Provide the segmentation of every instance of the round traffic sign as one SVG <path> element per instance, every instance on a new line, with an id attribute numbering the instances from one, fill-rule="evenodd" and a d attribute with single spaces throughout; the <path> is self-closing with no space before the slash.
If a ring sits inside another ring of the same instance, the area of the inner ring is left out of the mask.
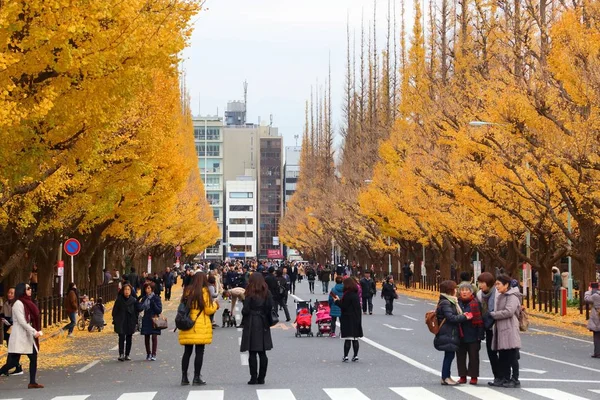
<path id="1" fill-rule="evenodd" d="M 64 249 L 67 255 L 71 256 L 75 256 L 80 252 L 81 248 L 80 242 L 77 239 L 71 238 L 66 241 L 64 245 Z"/>
<path id="2" fill-rule="evenodd" d="M 181 246 L 179 245 L 178 244 L 175 248 L 176 251 L 179 252 L 181 251 Z"/>

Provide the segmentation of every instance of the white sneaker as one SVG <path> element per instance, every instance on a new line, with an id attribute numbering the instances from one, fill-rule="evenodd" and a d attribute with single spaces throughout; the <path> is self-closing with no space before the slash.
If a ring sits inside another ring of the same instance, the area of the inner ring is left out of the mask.
<path id="1" fill-rule="evenodd" d="M 70 333 L 66 336 L 69 338 L 73 338 L 74 337 L 73 333 Z"/>

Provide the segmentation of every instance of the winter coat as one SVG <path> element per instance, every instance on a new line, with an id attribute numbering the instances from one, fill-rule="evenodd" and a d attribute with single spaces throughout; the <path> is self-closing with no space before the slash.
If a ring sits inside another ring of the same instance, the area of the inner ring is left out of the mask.
<path id="1" fill-rule="evenodd" d="M 210 344 L 212 341 L 213 332 L 212 323 L 209 316 L 212 315 L 217 311 L 217 303 L 211 301 L 210 295 L 208 289 L 204 288 L 203 293 L 204 308 L 201 312 L 199 309 L 193 308 L 190 311 L 190 319 L 196 323 L 192 329 L 184 331 L 179 331 L 179 342 L 181 345 L 204 344 Z"/>
<path id="2" fill-rule="evenodd" d="M 374 279 L 369 279 L 363 278 L 360 280 L 360 284 L 362 291 L 362 296 L 363 298 L 367 298 L 372 296 L 376 294 L 376 285 Z"/>
<path id="3" fill-rule="evenodd" d="M 341 315 L 341 310 L 339 306 L 335 304 L 333 298 L 330 293 L 328 301 L 330 306 L 330 316 L 333 317 L 340 317 Z M 343 283 L 338 283 L 332 288 L 330 292 L 335 294 L 336 295 L 340 298 L 342 298 L 343 294 Z"/>
<path id="4" fill-rule="evenodd" d="M 385 299 L 392 298 L 396 298 L 397 294 L 396 293 L 396 288 L 394 284 L 388 282 L 384 282 L 386 283 L 383 283 L 381 294 L 382 298 L 387 298 Z"/>
<path id="5" fill-rule="evenodd" d="M 173 272 L 165 272 L 163 276 L 164 286 L 167 288 L 169 288 L 173 286 L 174 282 L 174 277 L 172 273 Z"/>
<path id="6" fill-rule="evenodd" d="M 462 335 L 461 339 L 461 343 L 474 343 L 483 340 L 485 336 L 485 331 L 484 326 L 477 327 L 473 325 L 473 320 L 467 320 L 461 324 Z M 473 311 L 471 307 L 471 298 L 465 302 L 459 299 L 458 303 L 464 313 Z M 481 314 L 481 306 L 478 301 L 479 314 Z"/>
<path id="7" fill-rule="evenodd" d="M 95 327 L 103 328 L 105 323 L 104 318 L 105 307 L 101 304 L 96 304 L 91 308 L 90 313 L 91 315 L 90 326 Z"/>
<path id="8" fill-rule="evenodd" d="M 289 269 L 289 274 L 291 282 L 293 282 L 297 281 L 299 272 L 298 268 L 294 266 Z"/>
<path id="9" fill-rule="evenodd" d="M 590 317 L 587 326 L 588 329 L 595 332 L 600 332 L 600 290 L 596 289 L 592 289 L 591 291 L 587 291 L 584 296 L 584 300 L 587 304 L 591 304 Z"/>
<path id="10" fill-rule="evenodd" d="M 467 320 L 466 316 L 459 314 L 456 306 L 443 296 L 440 296 L 436 312 L 438 323 L 441 324 L 445 320 L 434 340 L 434 346 L 437 351 L 449 351 L 454 352 L 458 350 L 460 343 L 460 336 L 459 325 Z"/>
<path id="11" fill-rule="evenodd" d="M 505 293 L 496 292 L 495 306 L 495 310 L 489 314 L 496 320 L 493 330 L 493 335 L 492 350 L 504 350 L 521 348 L 521 340 L 519 330 L 518 316 L 521 311 L 520 291 L 516 288 L 511 288 Z"/>
<path id="12" fill-rule="evenodd" d="M 277 296 L 274 298 L 277 300 L 281 299 L 285 299 L 288 295 L 288 283 L 284 276 L 280 276 L 282 277 L 276 277 L 277 285 Z M 282 291 L 283 289 L 283 293 L 280 293 L 280 287 Z"/>
<path id="13" fill-rule="evenodd" d="M 335 301 L 335 304 L 340 307 L 341 311 L 340 323 L 341 327 L 340 331 L 342 338 L 358 338 L 363 336 L 362 323 L 361 321 L 362 317 L 359 295 L 355 292 L 350 291 L 344 293 L 340 299 Z"/>
<path id="14" fill-rule="evenodd" d="M 324 268 L 320 273 L 319 277 L 320 281 L 325 282 L 329 282 L 331 278 L 331 269 L 327 268 Z"/>
<path id="15" fill-rule="evenodd" d="M 279 296 L 278 291 L 278 284 L 277 279 L 274 274 L 269 274 L 265 277 L 265 281 L 272 296 L 275 301 L 277 300 Z"/>
<path id="16" fill-rule="evenodd" d="M 256 352 L 271 350 L 273 346 L 269 322 L 268 321 L 269 316 L 274 306 L 274 301 L 269 291 L 266 299 L 254 297 L 248 297 L 244 299 L 242 311 L 242 320 L 243 326 L 242 339 L 240 347 L 240 352 L 251 351 L 258 351 Z"/>
<path id="17" fill-rule="evenodd" d="M 8 353 L 25 354 L 32 354 L 35 345 L 34 336 L 36 331 L 26 319 L 24 305 L 20 300 L 14 302 L 12 309 L 12 316 L 13 322 L 10 340 L 8 346 Z"/>
<path id="18" fill-rule="evenodd" d="M 69 290 L 66 297 L 65 298 L 64 303 L 65 311 L 68 313 L 78 312 L 78 298 L 76 290 L 72 289 L 74 290 Z"/>
<path id="19" fill-rule="evenodd" d="M 137 301 L 133 294 L 126 298 L 120 293 L 115 302 L 112 311 L 112 315 L 115 333 L 127 335 L 132 335 L 136 330 L 138 310 L 136 306 Z"/>
<path id="20" fill-rule="evenodd" d="M 154 294 L 150 300 L 150 307 L 148 310 L 144 310 L 144 313 L 142 318 L 141 335 L 161 334 L 161 330 L 157 329 L 154 329 L 152 319 L 162 313 L 162 305 L 160 297 Z M 143 305 L 146 299 L 147 295 L 144 295 L 140 301 L 140 304 Z"/>
<path id="21" fill-rule="evenodd" d="M 306 270 L 306 276 L 309 282 L 310 281 L 314 281 L 316 277 L 316 273 L 314 269 L 314 268 L 311 267 Z"/>

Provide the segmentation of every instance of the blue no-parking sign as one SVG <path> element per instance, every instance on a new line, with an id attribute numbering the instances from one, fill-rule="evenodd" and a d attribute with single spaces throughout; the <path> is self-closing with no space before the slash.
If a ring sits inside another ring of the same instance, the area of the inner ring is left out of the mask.
<path id="1" fill-rule="evenodd" d="M 66 241 L 64 245 L 64 249 L 67 255 L 72 256 L 79 254 L 81 247 L 80 243 L 77 239 L 71 238 Z"/>

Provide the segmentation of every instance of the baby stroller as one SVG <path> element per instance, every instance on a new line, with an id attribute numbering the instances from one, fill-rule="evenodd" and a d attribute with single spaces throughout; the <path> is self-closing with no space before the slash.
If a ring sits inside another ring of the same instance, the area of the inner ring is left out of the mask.
<path id="1" fill-rule="evenodd" d="M 296 331 L 295 336 L 298 337 L 305 335 L 312 337 L 313 335 L 311 327 L 312 325 L 312 307 L 309 301 L 301 301 L 297 302 L 296 315 Z"/>
<path id="2" fill-rule="evenodd" d="M 330 314 L 330 307 L 328 301 L 319 301 L 314 305 L 317 310 L 316 315 L 316 321 L 318 329 L 317 336 L 323 336 L 331 333 L 331 324 L 332 320 Z"/>

